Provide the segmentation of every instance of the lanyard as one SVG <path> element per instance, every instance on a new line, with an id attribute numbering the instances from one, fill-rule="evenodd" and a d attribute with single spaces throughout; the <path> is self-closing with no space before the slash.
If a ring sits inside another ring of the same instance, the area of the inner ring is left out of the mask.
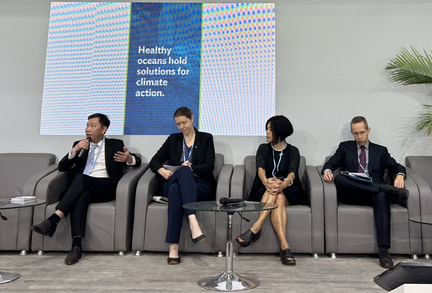
<path id="1" fill-rule="evenodd" d="M 275 156 L 275 150 L 272 144 L 273 151 L 272 149 L 273 158 L 273 162 L 274 166 L 272 173 L 272 176 L 275 177 L 276 177 L 277 172 L 279 171 L 279 167 L 283 156 L 283 151 L 286 147 L 287 146 L 286 141 L 284 145 L 284 146 L 280 152 L 278 163 L 276 165 Z"/>
<path id="2" fill-rule="evenodd" d="M 95 166 L 96 162 L 97 161 L 99 156 L 104 143 L 104 140 L 102 140 L 102 142 L 99 148 L 99 150 L 97 154 L 96 158 L 93 158 L 89 172 L 89 174 L 90 174 Z M 98 145 L 96 144 L 95 143 L 93 147 L 95 147 Z"/>
<path id="3" fill-rule="evenodd" d="M 183 140 L 183 145 L 182 158 L 182 162 L 184 162 L 189 161 L 191 164 L 191 157 L 193 149 L 194 144 L 192 144 L 188 153 L 187 152 L 188 148 L 184 139 Z"/>

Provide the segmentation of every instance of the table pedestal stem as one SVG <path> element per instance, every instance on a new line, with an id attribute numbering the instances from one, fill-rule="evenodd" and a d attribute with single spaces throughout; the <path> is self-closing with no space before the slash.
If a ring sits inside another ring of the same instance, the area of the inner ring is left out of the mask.
<path id="1" fill-rule="evenodd" d="M 258 279 L 251 277 L 242 276 L 237 274 L 233 271 L 233 254 L 232 229 L 233 213 L 227 213 L 228 217 L 227 223 L 227 237 L 226 250 L 225 271 L 219 275 L 207 277 L 202 279 L 198 281 L 199 286 L 206 289 L 222 291 L 237 291 L 251 289 L 256 287 L 261 283 Z"/>

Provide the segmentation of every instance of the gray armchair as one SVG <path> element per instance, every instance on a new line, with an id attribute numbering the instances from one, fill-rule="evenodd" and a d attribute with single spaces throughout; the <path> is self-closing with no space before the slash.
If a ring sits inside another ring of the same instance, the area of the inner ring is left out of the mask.
<path id="1" fill-rule="evenodd" d="M 83 239 L 83 251 L 117 251 L 120 255 L 131 249 L 133 217 L 136 187 L 139 179 L 148 168 L 148 164 L 142 163 L 140 167 L 125 167 L 124 174 L 118 184 L 116 192 L 116 200 L 103 203 L 93 203 L 89 205 L 86 228 L 86 235 Z M 70 183 L 70 171 L 66 172 L 61 172 L 57 171 L 42 179 L 36 190 L 36 198 L 46 199 L 46 204 L 41 206 L 35 207 L 34 218 L 35 223 L 41 222 L 53 213 L 62 193 L 66 191 Z M 46 251 L 69 251 L 71 247 L 71 230 L 69 217 L 65 217 L 59 222 L 56 232 L 53 237 L 48 237 L 33 233 L 32 245 L 32 249 L 42 254 Z"/>
<path id="2" fill-rule="evenodd" d="M 155 183 L 156 175 L 149 169 L 144 174 L 140 180 L 137 187 L 133 233 L 132 250 L 136 252 L 136 255 L 140 255 L 142 251 L 168 251 L 169 246 L 165 241 L 168 217 L 167 204 L 152 202 L 153 193 L 155 189 Z M 189 225 L 186 224 L 186 215 L 184 218 L 179 245 L 179 252 L 194 252 L 209 253 L 223 251 L 225 250 L 226 236 L 226 217 L 221 213 L 197 211 L 196 215 L 201 228 L 207 237 L 207 241 L 197 246 L 192 243 L 190 234 Z M 231 177 L 233 166 L 230 164 L 224 164 L 224 158 L 222 154 L 216 154 L 215 165 L 213 173 L 216 179 L 217 184 L 216 197 L 217 202 L 221 197 L 229 197 L 229 190 Z"/>
<path id="3" fill-rule="evenodd" d="M 337 192 L 334 183 L 325 182 L 320 175 L 323 185 L 324 189 L 325 223 L 325 242 L 326 252 L 335 258 L 337 253 L 358 254 L 371 254 L 378 253 L 378 249 L 376 237 L 373 208 L 370 206 L 353 205 L 341 203 L 337 201 Z M 417 254 L 421 253 L 421 232 L 418 225 L 409 221 L 409 216 L 420 215 L 420 204 L 419 193 L 416 184 L 408 174 L 405 183 L 406 187 L 410 193 L 407 203 L 407 208 L 395 203 L 390 203 L 391 221 L 391 247 L 389 252 L 393 254 L 411 254 L 415 259 Z M 317 169 L 320 174 L 323 166 L 317 166 Z M 337 175 L 339 171 L 337 168 L 333 173 Z M 390 183 L 389 175 L 387 177 L 388 183 Z"/>
<path id="4" fill-rule="evenodd" d="M 308 201 L 308 205 L 295 205 L 286 207 L 287 217 L 287 223 L 286 234 L 291 250 L 295 253 L 308 253 L 312 254 L 316 257 L 324 252 L 324 211 L 322 187 L 322 183 L 319 175 L 315 167 L 306 165 L 305 157 L 301 156 L 300 161 L 299 176 Z M 231 198 L 246 198 L 250 192 L 254 178 L 256 174 L 256 167 L 255 156 L 247 156 L 244 160 L 244 165 L 239 165 L 235 166 L 231 182 Z M 263 226 L 261 238 L 255 243 L 245 248 L 237 246 L 236 250 L 243 253 L 280 253 L 280 244 L 277 236 L 272 227 L 269 217 Z M 234 222 L 238 228 L 233 228 L 234 237 L 250 228 L 252 222 L 258 218 L 259 212 L 249 212 L 242 215 L 251 220 L 249 224 L 237 217 Z"/>
<path id="5" fill-rule="evenodd" d="M 406 163 L 407 171 L 410 177 L 414 180 L 417 185 L 420 195 L 420 215 L 432 215 L 432 156 L 406 156 Z M 430 259 L 432 251 L 432 225 L 421 225 L 422 241 L 422 246 L 423 254 L 425 254 L 425 258 Z"/>
<path id="6" fill-rule="evenodd" d="M 35 195 L 35 189 L 42 178 L 53 172 L 58 168 L 55 162 L 55 155 L 51 154 L 37 153 L 5 153 L 0 155 L 0 198 L 10 198 L 23 195 Z M 33 222 L 33 208 L 24 208 L 20 209 L 10 209 L 1 211 L 4 216 L 7 217 L 7 221 L 0 221 L 0 250 L 21 250 L 21 254 L 25 254 L 30 250 L 31 238 L 30 227 Z"/>

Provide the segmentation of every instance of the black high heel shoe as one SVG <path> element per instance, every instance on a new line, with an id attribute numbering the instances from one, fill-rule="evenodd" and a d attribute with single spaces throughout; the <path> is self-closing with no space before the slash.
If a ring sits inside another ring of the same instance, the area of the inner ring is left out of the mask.
<path id="1" fill-rule="evenodd" d="M 259 230 L 255 235 L 249 228 L 247 231 L 237 237 L 236 238 L 237 243 L 241 246 L 243 247 L 247 247 L 248 246 L 253 242 L 257 241 L 260 238 L 261 234 L 261 230 Z M 242 241 L 243 242 L 239 241 L 239 237 Z"/>
<path id="2" fill-rule="evenodd" d="M 192 238 L 192 234 L 191 237 L 192 241 L 194 244 L 198 244 L 205 241 L 206 240 L 206 236 L 203 234 L 201 234 L 201 235 L 195 238 Z"/>

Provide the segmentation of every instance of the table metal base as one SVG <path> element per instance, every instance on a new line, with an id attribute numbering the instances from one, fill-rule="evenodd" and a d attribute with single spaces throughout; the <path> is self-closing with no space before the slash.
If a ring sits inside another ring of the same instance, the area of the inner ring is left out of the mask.
<path id="1" fill-rule="evenodd" d="M 0 284 L 2 284 L 13 281 L 19 278 L 20 276 L 20 274 L 16 273 L 12 273 L 0 271 Z"/>
<path id="2" fill-rule="evenodd" d="M 258 279 L 251 277 L 242 276 L 237 274 L 233 272 L 232 273 L 224 272 L 216 276 L 206 277 L 198 281 L 198 285 L 203 288 L 211 290 L 222 291 L 238 291 L 250 289 L 257 287 L 261 283 Z"/>

